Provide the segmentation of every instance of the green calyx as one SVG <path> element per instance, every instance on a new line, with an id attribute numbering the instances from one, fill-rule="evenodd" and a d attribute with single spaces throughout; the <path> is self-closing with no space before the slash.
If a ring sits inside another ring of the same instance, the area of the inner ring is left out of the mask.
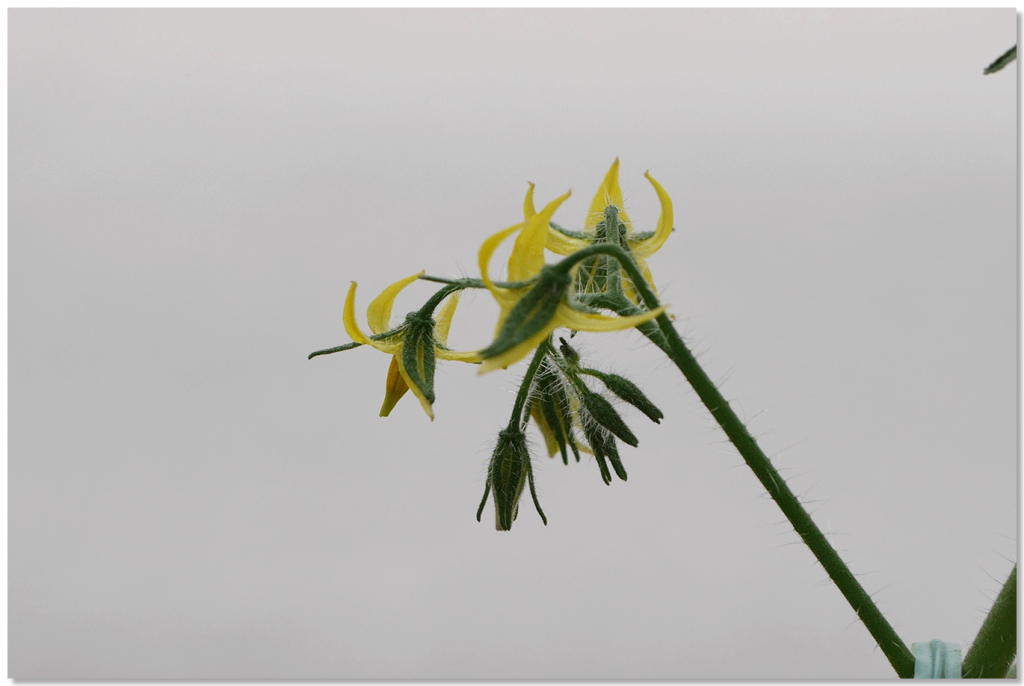
<path id="1" fill-rule="evenodd" d="M 567 294 L 572 282 L 568 266 L 561 264 L 543 267 L 532 288 L 509 312 L 500 330 L 491 345 L 481 351 L 481 358 L 488 359 L 501 354 L 528 340 L 542 331 L 551 321 Z"/>
<path id="2" fill-rule="evenodd" d="M 436 323 L 430 315 L 425 315 L 420 311 L 407 315 L 403 338 L 402 359 L 406 372 L 423 393 L 424 397 L 432 404 L 435 400 L 433 387 L 436 364 L 434 328 Z"/>

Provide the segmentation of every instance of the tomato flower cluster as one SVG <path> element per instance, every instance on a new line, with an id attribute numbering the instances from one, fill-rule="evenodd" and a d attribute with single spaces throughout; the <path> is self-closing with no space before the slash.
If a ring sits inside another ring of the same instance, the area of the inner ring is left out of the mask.
<path id="1" fill-rule="evenodd" d="M 536 496 L 525 430 L 531 417 L 542 433 L 550 457 L 559 453 L 567 464 L 570 450 L 578 462 L 580 451 L 594 455 L 605 483 L 610 483 L 612 471 L 624 481 L 626 477 L 615 439 L 635 447 L 638 441 L 607 398 L 584 382 L 584 376 L 599 381 L 612 396 L 634 406 L 657 423 L 663 416 L 632 381 L 582 366 L 578 353 L 561 337 L 557 350 L 553 341 L 556 330 L 604 332 L 636 328 L 657 344 L 664 345 L 654 320 L 666 311 L 653 300 L 657 292 L 646 260 L 663 245 L 673 230 L 673 203 L 661 185 L 647 174 L 662 207 L 656 230 L 636 233 L 623 205 L 616 158 L 597 191 L 581 231 L 570 231 L 553 222 L 554 213 L 572 192 L 557 197 L 537 212 L 534 205 L 534 184 L 530 183 L 523 206 L 523 220 L 486 238 L 478 253 L 481 279 L 443 279 L 420 272 L 393 283 L 369 304 L 366 315 L 370 336 L 361 329 L 356 319 L 356 282 L 350 286 L 344 309 L 344 325 L 353 343 L 311 353 L 311 357 L 365 345 L 391 355 L 380 416 L 387 416 L 410 389 L 433 421 L 434 375 L 437 359 L 477 364 L 481 374 L 510 365 L 534 353 L 507 428 L 501 431 L 489 467 L 485 493 L 477 518 L 493 492 L 497 529 L 509 530 L 518 510 L 518 504 L 527 482 L 539 514 L 547 523 Z M 461 289 L 486 288 L 501 307 L 493 341 L 477 351 L 454 351 L 446 343 Z M 413 282 L 421 279 L 445 284 L 423 306 L 392 327 L 391 312 L 397 295 Z M 496 248 L 514 235 L 515 240 L 507 266 L 507 281 L 492 280 L 490 266 Z M 545 250 L 565 257 L 560 262 L 547 264 Z"/>

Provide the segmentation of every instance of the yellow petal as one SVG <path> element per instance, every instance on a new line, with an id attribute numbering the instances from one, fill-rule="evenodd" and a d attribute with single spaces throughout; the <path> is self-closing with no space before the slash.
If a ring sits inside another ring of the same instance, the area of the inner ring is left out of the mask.
<path id="1" fill-rule="evenodd" d="M 547 204 L 541 212 L 532 216 L 526 223 L 516 241 L 509 262 L 508 271 L 509 281 L 524 281 L 536 275 L 545 264 L 544 255 L 544 250 L 547 239 L 549 223 L 554 213 L 561 204 L 571 196 L 571 190 L 565 194 Z"/>
<path id="2" fill-rule="evenodd" d="M 446 345 L 452 319 L 459 301 L 460 292 L 454 292 L 447 300 L 436 320 L 435 329 L 435 341 L 441 347 L 435 346 L 435 356 L 441 359 L 466 362 L 480 362 L 478 351 L 463 352 L 447 350 Z"/>
<path id="3" fill-rule="evenodd" d="M 544 414 L 539 405 L 534 404 L 530 413 L 533 419 L 534 419 L 544 438 L 549 457 L 554 457 L 560 450 L 557 440 Z"/>
<path id="4" fill-rule="evenodd" d="M 645 176 L 654 187 L 658 195 L 661 206 L 661 213 L 655 234 L 646 240 L 632 243 L 630 247 L 638 258 L 644 259 L 660 249 L 672 232 L 674 221 L 672 202 L 664 188 L 646 171 Z"/>
<path id="5" fill-rule="evenodd" d="M 614 331 L 635 327 L 657 317 L 665 311 L 665 305 L 654 310 L 640 315 L 621 317 L 623 316 L 610 316 L 581 312 L 567 306 L 562 306 L 557 311 L 555 319 L 560 321 L 557 325 L 579 331 L 589 331 L 593 332 Z"/>
<path id="6" fill-rule="evenodd" d="M 533 200 L 534 186 L 533 182 L 529 182 L 529 188 L 524 201 L 524 219 L 528 220 L 535 216 L 536 212 Z"/>
<path id="7" fill-rule="evenodd" d="M 389 286 L 369 305 L 367 312 L 368 323 L 373 334 L 379 334 L 389 330 L 389 324 L 393 303 L 398 293 L 407 286 L 417 280 L 419 276 L 425 274 L 425 270 L 400 280 Z"/>
<path id="8" fill-rule="evenodd" d="M 434 421 L 434 415 L 431 404 L 425 397 L 421 389 L 412 381 L 407 372 L 400 355 L 396 355 L 394 358 L 398 365 L 399 371 L 406 385 L 414 394 L 419 400 L 424 410 L 431 420 Z"/>
<path id="9" fill-rule="evenodd" d="M 549 226 L 548 230 L 546 244 L 547 249 L 559 255 L 568 255 L 591 245 L 590 241 L 570 237 Z"/>
<path id="10" fill-rule="evenodd" d="M 590 207 L 585 225 L 585 230 L 593 230 L 604 218 L 606 206 L 613 205 L 618 208 L 620 220 L 630 228 L 631 223 L 624 209 L 624 203 L 618 177 L 620 159 L 616 158 L 595 195 Z"/>
<path id="11" fill-rule="evenodd" d="M 352 340 L 358 343 L 372 345 L 373 343 L 359 328 L 355 315 L 355 296 L 357 283 L 353 281 L 348 292 L 344 308 L 344 313 L 343 317 L 346 331 Z"/>
<path id="12" fill-rule="evenodd" d="M 383 417 L 387 417 L 400 399 L 405 395 L 409 388 L 405 380 L 400 371 L 397 355 L 392 360 L 388 373 L 386 383 L 386 395 L 379 416 Z"/>
<path id="13" fill-rule="evenodd" d="M 476 363 L 482 361 L 478 351 L 454 351 L 441 348 L 435 348 L 435 354 L 437 358 L 445 360 L 466 362 L 469 363 Z"/>
<path id="14" fill-rule="evenodd" d="M 440 345 L 445 346 L 447 341 L 453 316 L 459 302 L 460 292 L 455 292 L 449 296 L 436 319 L 435 330 L 435 339 Z"/>
<path id="15" fill-rule="evenodd" d="M 519 223 L 494 234 L 484 241 L 478 256 L 478 262 L 482 279 L 488 289 L 500 304 L 508 300 L 508 290 L 497 288 L 489 277 L 489 261 L 497 246 L 513 233 L 523 228 L 526 223 Z"/>

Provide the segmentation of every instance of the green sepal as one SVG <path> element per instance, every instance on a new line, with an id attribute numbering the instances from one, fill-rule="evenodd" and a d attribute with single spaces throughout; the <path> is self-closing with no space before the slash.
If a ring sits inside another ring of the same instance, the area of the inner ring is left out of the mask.
<path id="1" fill-rule="evenodd" d="M 564 337 L 559 337 L 560 345 L 560 352 L 570 366 L 577 367 L 580 359 L 580 356 L 578 352 L 568 344 Z"/>
<path id="2" fill-rule="evenodd" d="M 527 293 L 508 313 L 502 327 L 492 344 L 481 351 L 481 357 L 485 360 L 501 354 L 526 341 L 543 330 L 551 321 L 569 289 L 571 278 L 567 270 L 549 266 L 541 270 L 534 285 Z"/>
<path id="3" fill-rule="evenodd" d="M 564 228 L 553 221 L 549 221 L 549 226 L 556 231 L 566 236 L 580 240 L 588 238 L 586 233 L 573 231 Z"/>
<path id="4" fill-rule="evenodd" d="M 595 458 L 598 464 L 602 479 L 606 485 L 611 485 L 611 477 L 605 457 L 605 452 L 603 448 L 605 438 L 600 428 L 595 427 L 593 430 L 585 430 L 586 437 Z"/>
<path id="5" fill-rule="evenodd" d="M 580 462 L 579 448 L 573 432 L 574 419 L 571 402 L 565 385 L 560 378 L 560 374 L 554 366 L 546 363 L 542 371 L 541 380 L 537 388 L 540 394 L 541 402 L 540 406 L 546 420 L 555 433 L 556 441 L 559 445 L 564 464 L 568 464 L 568 458 L 566 446 L 572 451 L 576 462 Z"/>
<path id="6" fill-rule="evenodd" d="M 556 371 L 549 362 L 545 361 L 537 375 L 535 383 L 536 396 L 535 405 L 542 415 L 553 435 L 561 453 L 564 465 L 568 463 L 566 432 L 571 432 L 571 414 L 568 422 L 563 421 L 564 414 L 562 408 L 567 408 L 567 404 L 562 404 L 557 394 L 561 387 Z"/>
<path id="7" fill-rule="evenodd" d="M 480 503 L 476 514 L 476 518 L 478 522 L 480 522 L 482 513 L 487 501 L 487 499 L 491 489 L 490 479 L 488 478 L 485 485 L 485 489 L 483 497 Z"/>
<path id="8" fill-rule="evenodd" d="M 633 447 L 638 446 L 638 440 L 625 423 L 609 401 L 600 395 L 581 387 L 580 390 L 584 406 L 596 422 L 627 444 Z"/>
<path id="9" fill-rule="evenodd" d="M 602 381 L 610 391 L 623 400 L 634 406 L 654 422 L 659 423 L 664 416 L 661 410 L 654 405 L 646 396 L 639 387 L 629 380 L 616 374 L 605 373 L 592 369 L 582 368 L 581 372 L 595 377 Z"/>
<path id="10" fill-rule="evenodd" d="M 419 387 L 428 402 L 433 403 L 435 399 L 433 388 L 434 376 L 436 364 L 434 330 L 434 318 L 417 313 L 411 313 L 406 318 L 407 324 L 402 347 L 402 362 L 411 381 Z"/>
<path id="11" fill-rule="evenodd" d="M 547 519 L 540 505 L 538 497 L 536 492 L 534 479 L 531 467 L 528 466 L 527 475 L 532 500 L 538 513 L 541 518 L 544 525 L 547 526 Z"/>
<path id="12" fill-rule="evenodd" d="M 623 481 L 627 481 L 627 475 L 620 458 L 614 438 L 607 436 L 604 448 L 610 462 L 617 476 Z"/>
<path id="13" fill-rule="evenodd" d="M 588 423 L 585 433 L 599 467 L 602 478 L 606 485 L 611 485 L 611 475 L 606 462 L 610 461 L 617 476 L 623 481 L 627 480 L 627 475 L 619 456 L 613 435 L 609 432 L 596 425 Z"/>

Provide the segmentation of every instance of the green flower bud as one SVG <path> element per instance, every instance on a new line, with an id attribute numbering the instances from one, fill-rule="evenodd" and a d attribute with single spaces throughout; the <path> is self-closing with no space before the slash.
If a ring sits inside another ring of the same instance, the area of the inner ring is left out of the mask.
<path id="1" fill-rule="evenodd" d="M 628 427 L 614 408 L 605 398 L 598 394 L 584 388 L 580 389 L 583 403 L 587 410 L 596 422 L 629 445 L 635 448 L 638 444 L 638 440 Z"/>
<path id="2" fill-rule="evenodd" d="M 664 417 L 663 413 L 649 400 L 639 387 L 629 380 L 619 375 L 605 373 L 592 369 L 581 369 L 582 372 L 600 379 L 612 393 L 635 407 L 656 423 L 660 423 L 660 419 Z"/>
<path id="3" fill-rule="evenodd" d="M 568 344 L 564 337 L 559 337 L 560 345 L 560 351 L 563 356 L 569 365 L 574 367 L 577 366 L 580 360 L 580 356 L 578 352 Z"/>
<path id="4" fill-rule="evenodd" d="M 478 522 L 489 493 L 493 491 L 493 497 L 496 516 L 496 529 L 500 531 L 509 531 L 518 513 L 519 500 L 528 480 L 534 503 L 545 525 L 547 524 L 546 518 L 537 500 L 525 433 L 517 426 L 499 431 L 498 440 L 489 465 L 487 481 L 484 495 L 477 512 Z"/>

